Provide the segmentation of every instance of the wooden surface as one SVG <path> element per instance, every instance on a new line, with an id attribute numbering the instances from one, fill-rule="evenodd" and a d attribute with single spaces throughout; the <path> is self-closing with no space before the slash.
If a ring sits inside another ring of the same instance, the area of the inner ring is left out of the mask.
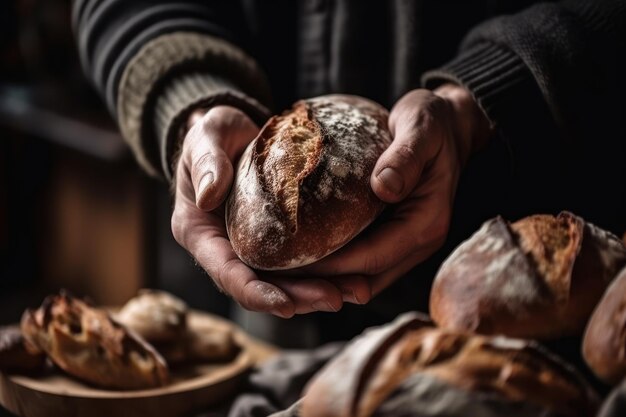
<path id="1" fill-rule="evenodd" d="M 132 391 L 117 391 L 105 390 L 87 385 L 58 371 L 38 377 L 0 374 L 0 403 L 11 412 L 23 417 L 55 417 L 59 416 L 86 417 L 124 417 L 129 416 L 142 417 L 146 416 L 175 417 L 187 415 L 195 410 L 201 410 L 225 400 L 236 392 L 238 386 L 247 372 L 254 364 L 262 362 L 276 353 L 276 349 L 259 341 L 253 339 L 235 327 L 235 338 L 243 349 L 232 362 L 216 364 L 198 364 L 172 369 L 172 382 L 167 386 L 155 389 Z M 216 326 L 235 326 L 226 320 L 200 312 L 192 312 L 189 323 L 192 328 L 201 322 L 204 326 L 208 322 Z"/>

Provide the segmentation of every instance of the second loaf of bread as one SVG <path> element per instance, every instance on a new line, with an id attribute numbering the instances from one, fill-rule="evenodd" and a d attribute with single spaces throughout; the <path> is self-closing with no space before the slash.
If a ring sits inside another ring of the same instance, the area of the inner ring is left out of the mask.
<path id="1" fill-rule="evenodd" d="M 581 334 L 596 304 L 621 267 L 626 264 L 626 248 L 617 237 L 568 212 L 562 212 L 557 216 L 535 215 L 510 223 L 499 217 L 489 220 L 469 239 L 458 247 L 442 265 L 434 281 L 430 301 L 431 314 L 437 324 L 446 328 L 488 334 L 503 334 L 514 337 L 542 339 L 550 339 Z"/>
<path id="2" fill-rule="evenodd" d="M 381 106 L 362 97 L 343 95 L 328 95 L 297 102 L 292 109 L 269 120 L 241 157 L 232 190 L 226 204 L 226 222 L 228 234 L 235 252 L 247 264 L 257 269 L 270 270 L 288 269 L 309 264 L 340 248 L 373 221 L 383 208 L 383 204 L 372 192 L 369 181 L 370 175 L 379 156 L 392 141 L 387 127 L 388 111 Z"/>

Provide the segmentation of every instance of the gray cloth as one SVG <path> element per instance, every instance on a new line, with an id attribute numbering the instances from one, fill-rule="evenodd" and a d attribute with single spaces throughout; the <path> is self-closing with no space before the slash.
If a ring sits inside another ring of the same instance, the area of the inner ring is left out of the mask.
<path id="1" fill-rule="evenodd" d="M 274 417 L 297 417 L 298 403 L 305 385 L 312 376 L 331 358 L 343 347 L 343 343 L 332 343 L 311 351 L 290 351 L 270 360 L 251 374 L 246 392 L 237 397 L 233 403 L 227 417 L 266 417 L 270 415 Z"/>
<path id="2" fill-rule="evenodd" d="M 608 396 L 603 404 L 597 417 L 621 417 L 626 416 L 626 379 L 624 379 L 621 384 L 616 387 Z"/>

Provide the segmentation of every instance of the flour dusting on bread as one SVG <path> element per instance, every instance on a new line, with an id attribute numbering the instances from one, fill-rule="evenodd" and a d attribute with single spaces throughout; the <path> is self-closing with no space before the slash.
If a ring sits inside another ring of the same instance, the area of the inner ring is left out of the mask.
<path id="1" fill-rule="evenodd" d="M 361 231 L 382 211 L 384 205 L 374 194 L 369 184 L 369 178 L 378 158 L 392 140 L 387 125 L 388 113 L 386 109 L 364 98 L 344 95 L 330 95 L 296 102 L 292 109 L 270 119 L 261 130 L 258 136 L 246 149 L 239 163 L 233 188 L 226 204 L 227 231 L 235 252 L 244 262 L 255 268 L 268 270 L 293 268 L 311 263 L 340 248 Z"/>

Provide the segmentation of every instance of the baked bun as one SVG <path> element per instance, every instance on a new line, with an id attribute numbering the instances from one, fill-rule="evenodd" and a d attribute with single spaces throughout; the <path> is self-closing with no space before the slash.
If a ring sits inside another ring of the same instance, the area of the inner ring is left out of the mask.
<path id="1" fill-rule="evenodd" d="M 233 188 L 226 203 L 226 223 L 229 239 L 237 255 L 251 267 L 264 270 L 276 270 L 293 268 L 309 264 L 324 257 L 344 245 L 372 222 L 383 209 L 384 205 L 374 194 L 370 186 L 370 176 L 378 158 L 391 142 L 391 136 L 387 126 L 388 111 L 377 104 L 361 97 L 344 95 L 328 95 L 297 102 L 292 109 L 270 119 L 247 148 L 239 162 Z"/>
<path id="2" fill-rule="evenodd" d="M 150 343 L 155 343 L 171 341 L 177 339 L 185 332 L 188 307 L 184 301 L 166 292 L 149 289 L 142 289 L 137 296 L 128 301 L 116 316 L 117 321 L 139 334 Z"/>
<path id="3" fill-rule="evenodd" d="M 0 327 L 0 370 L 4 371 L 27 372 L 33 372 L 42 369 L 45 362 L 45 357 L 44 353 L 25 341 L 19 326 L 8 326 L 4 327 Z"/>
<path id="4" fill-rule="evenodd" d="M 225 361 L 233 358 L 240 348 L 235 341 L 232 329 L 215 323 L 204 323 L 194 322 L 188 318 L 188 308 L 185 302 L 167 292 L 149 289 L 142 289 L 137 296 L 128 301 L 116 316 L 116 320 L 145 339 L 164 357 L 168 364 L 176 364 L 194 362 L 208 362 Z"/>
<path id="5" fill-rule="evenodd" d="M 594 373 L 602 380 L 611 384 L 617 384 L 626 377 L 626 269 L 623 269 L 612 284 L 608 288 L 595 310 L 587 326 L 583 341 L 583 357 Z"/>
<path id="6" fill-rule="evenodd" d="M 312 379 L 304 397 L 301 410 L 301 417 L 438 416 L 454 417 L 479 416 L 499 416 L 534 417 L 538 416 L 585 417 L 592 416 L 598 406 L 598 398 L 589 385 L 568 365 L 562 362 L 535 343 L 516 339 L 480 336 L 432 327 L 424 317 L 411 313 L 399 318 L 389 325 L 366 332 L 349 344 Z"/>
<path id="7" fill-rule="evenodd" d="M 165 343 L 154 344 L 154 346 L 170 365 L 185 363 L 202 362 L 223 362 L 233 359 L 240 350 L 239 346 L 235 340 L 233 330 L 230 328 L 210 325 L 198 325 L 188 328 L 177 340 Z"/>
<path id="8" fill-rule="evenodd" d="M 442 327 L 485 334 L 502 334 L 515 337 L 539 339 L 549 339 L 581 334 L 597 302 L 620 268 L 626 264 L 626 249 L 620 239 L 568 212 L 562 212 L 558 216 L 542 215 L 530 216 L 511 224 L 499 217 L 487 221 L 471 238 L 460 245 L 443 263 L 434 281 L 430 299 L 430 312 L 435 322 Z"/>
<path id="9" fill-rule="evenodd" d="M 47 297 L 40 308 L 35 311 L 27 310 L 22 317 L 21 327 L 23 335 L 27 341 L 46 353 L 55 364 L 69 374 L 90 383 L 107 388 L 124 389 L 141 389 L 162 386 L 168 381 L 168 370 L 164 359 L 147 343 L 139 336 L 111 319 L 107 312 L 91 307 L 77 299 L 63 293 L 59 295 Z"/>

